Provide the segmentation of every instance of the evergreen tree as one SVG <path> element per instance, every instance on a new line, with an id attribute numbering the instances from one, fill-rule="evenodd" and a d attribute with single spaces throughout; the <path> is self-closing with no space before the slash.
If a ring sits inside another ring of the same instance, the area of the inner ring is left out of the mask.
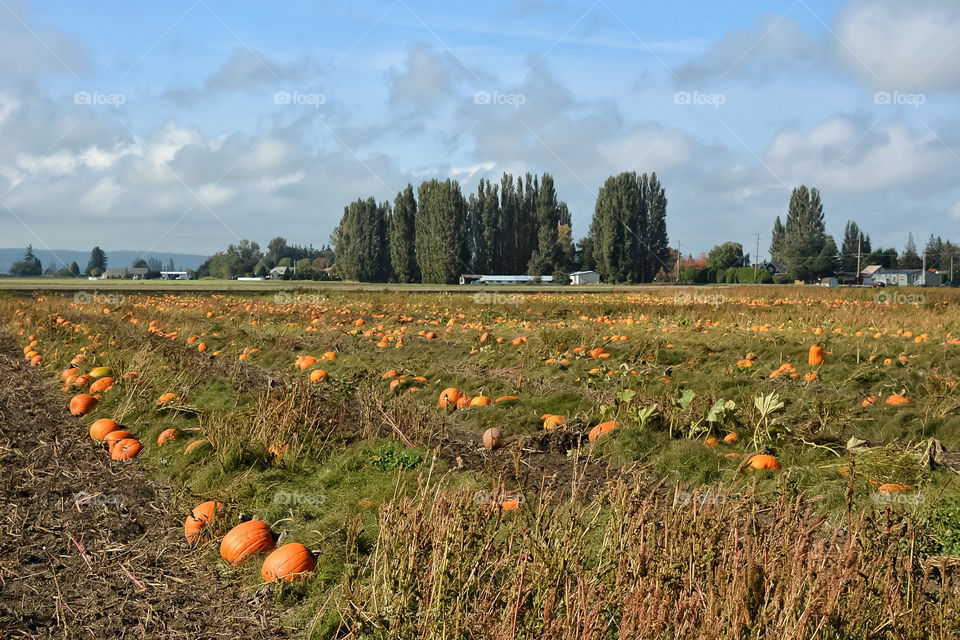
<path id="1" fill-rule="evenodd" d="M 162 266 L 159 259 L 155 257 L 152 257 L 147 260 L 148 264 L 148 268 L 150 271 L 157 272 L 161 271 Z"/>
<path id="2" fill-rule="evenodd" d="M 887 249 L 879 248 L 870 253 L 864 260 L 863 265 L 878 265 L 890 269 L 897 268 L 902 266 L 899 262 L 896 250 L 892 248 Z"/>
<path id="3" fill-rule="evenodd" d="M 771 245 L 771 254 L 773 261 L 781 264 L 792 279 L 810 281 L 825 273 L 821 269 L 829 260 L 825 253 L 826 237 L 823 208 L 819 192 L 816 188 L 808 190 L 806 185 L 793 189 L 789 206 L 786 224 L 782 226 L 782 233 L 777 227 L 779 220 L 775 224 L 773 241 Z"/>
<path id="4" fill-rule="evenodd" d="M 464 269 L 463 258 L 467 245 L 462 231 L 466 216 L 466 204 L 457 182 L 449 179 L 445 181 L 433 180 L 422 183 L 418 190 L 418 208 L 415 225 L 417 260 L 423 282 L 440 284 L 455 283 Z"/>
<path id="5" fill-rule="evenodd" d="M 661 269 L 671 270 L 667 264 L 671 254 L 666 226 L 667 202 L 665 191 L 654 172 L 647 181 L 645 173 L 643 177 L 647 185 L 646 192 L 646 209 L 647 225 L 644 239 L 645 245 L 645 269 L 641 276 L 641 282 L 651 282 Z"/>
<path id="6" fill-rule="evenodd" d="M 939 237 L 935 237 L 931 234 L 930 238 L 924 250 L 924 254 L 926 265 L 926 269 L 938 269 L 941 267 L 943 248 L 943 240 Z"/>
<path id="7" fill-rule="evenodd" d="M 92 251 L 85 273 L 89 275 L 97 276 L 103 273 L 107 267 L 107 259 L 104 251 L 99 246 L 95 246 Z"/>
<path id="8" fill-rule="evenodd" d="M 419 281 L 419 276 L 416 259 L 415 226 L 415 221 L 417 213 L 417 205 L 412 185 L 408 184 L 406 188 L 396 196 L 389 226 L 389 248 L 391 265 L 393 276 L 397 282 L 406 283 Z"/>
<path id="9" fill-rule="evenodd" d="M 648 282 L 653 280 L 660 271 L 669 272 L 670 253 L 666 229 L 666 215 L 667 201 L 664 190 L 655 175 L 649 176 L 631 172 L 609 177 L 599 192 L 590 229 L 591 257 L 597 271 L 607 282 Z"/>
<path id="10" fill-rule="evenodd" d="M 504 173 L 500 183 L 500 216 L 501 258 L 499 264 L 493 265 L 495 272 L 500 274 L 515 273 L 516 257 L 519 251 L 518 240 L 519 209 L 520 205 L 515 183 L 512 175 Z"/>
<path id="11" fill-rule="evenodd" d="M 379 205 L 372 197 L 365 200 L 359 199 L 346 207 L 340 223 L 334 231 L 332 238 L 337 254 L 337 269 L 344 278 L 364 282 L 386 281 L 389 271 L 386 220 L 389 215 L 389 204 L 385 202 Z"/>
<path id="12" fill-rule="evenodd" d="M 10 275 L 20 277 L 39 276 L 43 274 L 42 266 L 40 261 L 34 254 L 32 250 L 32 245 L 28 245 L 23 258 L 12 265 L 9 271 Z"/>
<path id="13" fill-rule="evenodd" d="M 906 246 L 898 261 L 899 267 L 906 269 L 917 269 L 922 267 L 922 260 L 918 254 L 913 234 L 909 232 Z"/>
<path id="14" fill-rule="evenodd" d="M 131 268 L 149 268 L 147 263 L 143 258 L 138 258 L 131 263 Z"/>
<path id="15" fill-rule="evenodd" d="M 784 249 L 786 232 L 779 216 L 777 216 L 772 231 L 771 244 L 769 249 L 771 257 L 771 261 L 776 262 L 782 257 Z"/>
<path id="16" fill-rule="evenodd" d="M 842 244 L 840 252 L 841 270 L 850 273 L 856 273 L 857 269 L 858 251 L 861 258 L 861 269 L 868 265 L 863 264 L 863 257 L 871 253 L 871 245 L 869 236 L 863 234 L 856 222 L 852 221 L 848 221 L 845 228 L 844 238 Z"/>
<path id="17" fill-rule="evenodd" d="M 503 273 L 503 237 L 501 208 L 498 196 L 498 186 L 488 181 L 481 181 L 483 192 L 483 202 L 479 217 L 482 221 L 482 244 L 486 252 L 485 259 L 482 264 L 487 271 L 480 270 L 479 273 Z"/>
<path id="18" fill-rule="evenodd" d="M 79 265 L 75 262 L 77 261 L 73 261 L 70 266 L 69 269 L 70 273 L 75 277 L 79 276 L 80 274 L 80 270 Z"/>
<path id="19" fill-rule="evenodd" d="M 592 237 L 588 236 L 581 239 L 577 244 L 577 265 L 580 270 L 588 271 L 592 271 L 596 269 L 596 265 L 593 254 L 594 250 Z"/>

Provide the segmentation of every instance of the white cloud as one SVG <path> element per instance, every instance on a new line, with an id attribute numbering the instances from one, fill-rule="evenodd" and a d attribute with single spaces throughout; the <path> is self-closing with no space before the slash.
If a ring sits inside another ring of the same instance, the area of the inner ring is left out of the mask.
<path id="1" fill-rule="evenodd" d="M 868 84 L 878 89 L 923 91 L 928 90 L 960 90 L 960 5 L 953 0 L 914 0 L 908 3 L 897 0 L 854 0 L 850 6 L 840 14 L 836 30 L 842 44 L 836 48 L 845 65 Z"/>

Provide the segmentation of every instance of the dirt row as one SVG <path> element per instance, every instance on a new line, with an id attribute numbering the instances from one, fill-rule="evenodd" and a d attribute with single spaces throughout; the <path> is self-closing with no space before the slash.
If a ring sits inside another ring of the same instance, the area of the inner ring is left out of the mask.
<path id="1" fill-rule="evenodd" d="M 170 490 L 151 481 L 135 462 L 115 463 L 88 438 L 81 423 L 67 413 L 66 404 L 43 369 L 26 367 L 15 341 L 0 330 L 0 376 L 7 381 L 7 391 L 0 395 L 0 638 L 140 638 L 189 639 L 291 637 L 299 634 L 281 626 L 278 614 L 270 608 L 266 591 L 241 588 L 237 578 L 205 560 L 204 553 L 188 549 L 183 537 L 182 514 L 172 511 Z"/>

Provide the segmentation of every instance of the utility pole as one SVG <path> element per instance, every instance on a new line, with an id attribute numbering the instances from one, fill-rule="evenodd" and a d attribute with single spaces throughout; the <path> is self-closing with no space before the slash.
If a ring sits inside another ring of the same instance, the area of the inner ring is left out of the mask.
<path id="1" fill-rule="evenodd" d="M 676 273 L 676 283 L 679 283 L 680 275 L 680 264 L 682 256 L 681 249 L 681 244 L 678 240 L 676 263 L 675 267 Z"/>
<path id="2" fill-rule="evenodd" d="M 759 232 L 756 236 L 756 250 L 754 256 L 754 267 L 755 265 L 754 274 L 754 278 L 753 283 L 756 285 L 759 266 L 759 245 L 760 235 Z"/>
<path id="3" fill-rule="evenodd" d="M 856 281 L 857 285 L 862 285 L 861 266 L 861 249 L 862 231 L 858 231 L 858 240 L 857 263 L 857 268 Z"/>

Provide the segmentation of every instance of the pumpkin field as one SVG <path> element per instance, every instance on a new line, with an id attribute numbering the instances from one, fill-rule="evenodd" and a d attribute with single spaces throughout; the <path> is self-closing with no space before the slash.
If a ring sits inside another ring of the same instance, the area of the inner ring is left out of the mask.
<path id="1" fill-rule="evenodd" d="M 38 422 L 38 442 L 69 441 L 72 461 L 95 461 L 100 471 L 71 474 L 61 489 L 32 478 L 63 498 L 48 502 L 46 554 L 86 558 L 99 547 L 111 558 L 110 535 L 139 522 L 135 543 L 120 553 L 176 560 L 171 583 L 139 577 L 129 562 L 109 595 L 153 594 L 149 608 L 106 607 L 96 631 L 56 585 L 43 595 L 55 603 L 11 622 L 11 604 L 3 605 L 4 625 L 29 637 L 177 637 L 161 601 L 196 588 L 213 628 L 232 611 L 250 611 L 243 625 L 224 627 L 225 637 L 392 638 L 960 638 L 960 294 L 950 289 L 902 290 L 913 295 L 876 299 L 872 290 L 782 286 L 706 288 L 634 287 L 617 291 L 437 293 L 312 288 L 278 293 L 138 292 L 80 301 L 66 292 L 6 293 L 0 299 L 4 351 L 18 358 L 13 395 L 0 406 L 7 424 L 14 407 L 52 397 L 49 417 L 37 408 L 16 410 Z M 20 452 L 6 431 L 0 459 L 8 477 L 33 454 Z M 29 583 L 14 563 L 0 561 L 0 576 L 27 599 Z M 106 473 L 124 479 L 113 500 L 91 479 Z M 86 561 L 70 580 L 95 582 L 106 565 Z M 181 612 L 183 637 L 205 637 L 195 619 Z M 5 557 L 23 527 L 7 517 Z M 89 528 L 91 539 L 73 534 L 83 520 L 111 524 Z"/>

